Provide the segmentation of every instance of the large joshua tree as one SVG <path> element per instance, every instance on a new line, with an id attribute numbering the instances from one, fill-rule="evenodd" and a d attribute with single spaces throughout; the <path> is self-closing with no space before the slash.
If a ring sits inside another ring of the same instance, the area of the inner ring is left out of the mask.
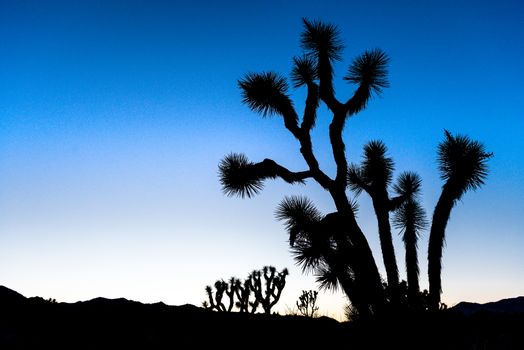
<path id="1" fill-rule="evenodd" d="M 415 173 L 402 173 L 393 187 L 395 197 L 389 194 L 393 181 L 394 162 L 387 155 L 386 145 L 379 141 L 372 141 L 365 146 L 362 165 L 348 164 L 342 132 L 348 119 L 364 109 L 371 97 L 388 86 L 387 74 L 388 56 L 379 49 L 367 51 L 355 58 L 343 79 L 357 86 L 354 92 L 346 101 L 335 97 L 333 85 L 333 63 L 340 60 L 343 48 L 337 28 L 330 24 L 303 19 L 304 29 L 301 36 L 301 45 L 305 52 L 303 56 L 294 58 L 291 79 L 295 88 L 305 87 L 307 94 L 303 115 L 299 116 L 288 93 L 288 85 L 284 77 L 274 72 L 249 73 L 239 80 L 243 101 L 249 108 L 263 116 L 277 115 L 282 117 L 285 127 L 297 140 L 307 168 L 301 171 L 292 171 L 270 159 L 252 163 L 244 154 L 230 153 L 219 164 L 220 180 L 225 194 L 251 197 L 261 191 L 265 180 L 279 178 L 291 184 L 304 183 L 306 179 L 313 179 L 331 195 L 336 211 L 326 214 L 320 212 L 309 199 L 300 196 L 286 197 L 277 208 L 276 217 L 285 222 L 292 252 L 298 264 L 306 271 L 314 271 L 321 288 L 341 288 L 351 302 L 352 308 L 362 318 L 387 310 L 389 305 L 398 305 L 399 274 L 392 242 L 390 214 L 397 211 L 395 225 L 403 231 L 410 278 L 413 290 L 418 290 L 418 263 L 416 257 L 416 239 L 425 219 L 417 200 L 421 181 Z M 384 265 L 386 270 L 388 291 L 384 286 L 368 242 L 356 220 L 356 205 L 348 196 L 348 188 L 358 193 L 364 191 L 371 197 L 376 215 Z M 329 137 L 336 171 L 335 177 L 328 176 L 320 167 L 312 146 L 311 131 L 315 126 L 319 105 L 324 102 L 330 113 Z"/>

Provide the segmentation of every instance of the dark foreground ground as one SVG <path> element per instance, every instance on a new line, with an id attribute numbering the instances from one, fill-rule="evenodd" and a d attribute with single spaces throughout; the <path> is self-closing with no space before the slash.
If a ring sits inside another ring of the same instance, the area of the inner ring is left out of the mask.
<path id="1" fill-rule="evenodd" d="M 27 298 L 4 287 L 0 287 L 0 349 L 119 349 L 130 348 L 153 349 L 354 349 L 524 349 L 524 313 L 478 313 L 468 316 L 453 310 L 431 315 L 405 317 L 361 323 L 341 323 L 326 317 L 312 319 L 296 316 L 288 316 L 213 312 L 190 305 L 178 306 L 169 306 L 162 303 L 144 304 L 123 299 L 107 299 L 99 298 L 84 302 L 72 303 L 52 303 L 39 298 Z"/>

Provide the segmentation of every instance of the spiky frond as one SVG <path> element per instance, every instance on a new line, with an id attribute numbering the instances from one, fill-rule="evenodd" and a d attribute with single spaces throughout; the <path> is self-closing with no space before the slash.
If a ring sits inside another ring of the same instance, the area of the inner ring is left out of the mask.
<path id="1" fill-rule="evenodd" d="M 358 214 L 360 207 L 358 201 L 357 202 L 356 198 L 353 198 L 349 199 L 349 204 L 352 211 L 356 218 L 358 215 Z"/>
<path id="2" fill-rule="evenodd" d="M 371 186 L 384 187 L 388 186 L 391 182 L 394 168 L 394 163 L 392 158 L 386 156 L 387 150 L 386 144 L 379 140 L 374 140 L 367 143 L 364 147 L 364 155 L 361 170 L 362 168 L 362 177 L 364 181 Z"/>
<path id="3" fill-rule="evenodd" d="M 318 78 L 318 73 L 316 68 L 316 64 L 314 58 L 310 56 L 305 55 L 301 57 L 293 57 L 293 68 L 291 74 L 291 79 L 295 88 L 305 85 L 308 83 L 312 82 Z"/>
<path id="4" fill-rule="evenodd" d="M 313 243 L 307 238 L 303 237 L 299 237 L 291 248 L 291 254 L 292 254 L 297 266 L 301 267 L 303 273 L 309 273 L 315 270 L 318 265 L 322 259 L 323 253 L 323 248 Z"/>
<path id="5" fill-rule="evenodd" d="M 348 71 L 344 79 L 352 83 L 367 87 L 371 93 L 381 94 L 384 88 L 390 87 L 387 77 L 388 71 L 389 58 L 386 53 L 379 49 L 373 49 L 375 50 L 366 51 L 361 55 L 356 58 L 348 69 Z"/>
<path id="6" fill-rule="evenodd" d="M 401 196 L 410 197 L 418 195 L 420 192 L 422 180 L 420 176 L 416 173 L 412 172 L 404 172 L 399 175 L 396 183 L 393 188 L 396 193 Z"/>
<path id="7" fill-rule="evenodd" d="M 246 104 L 252 111 L 259 113 L 263 116 L 270 116 L 274 114 L 282 114 L 286 112 L 292 104 L 291 100 L 287 94 L 288 86 L 285 77 L 273 72 L 266 72 L 262 73 L 249 73 L 239 80 L 238 84 L 242 91 L 242 102 Z"/>
<path id="8" fill-rule="evenodd" d="M 442 180 L 446 181 L 456 199 L 460 199 L 465 192 L 478 189 L 482 185 L 483 185 L 488 173 L 488 167 L 487 162 L 494 154 L 486 152 L 484 145 L 479 142 L 462 135 L 453 136 L 449 131 L 445 130 L 445 140 L 439 144 L 437 153 L 438 155 L 438 166 Z"/>
<path id="9" fill-rule="evenodd" d="M 403 237 L 403 241 L 416 241 L 421 231 L 425 230 L 427 228 L 428 224 L 425 211 L 418 201 L 413 199 L 408 199 L 396 210 L 393 219 L 393 226 L 400 230 Z M 407 237 L 405 233 L 415 235 L 415 237 Z"/>
<path id="10" fill-rule="evenodd" d="M 318 57 L 318 55 L 326 55 L 331 60 L 341 60 L 341 53 L 343 49 L 343 44 L 339 37 L 339 30 L 335 25 L 323 23 L 315 20 L 311 21 L 304 18 L 303 21 L 305 28 L 301 35 L 301 46 L 305 49 L 307 53 L 312 54 Z"/>
<path id="11" fill-rule="evenodd" d="M 314 229 L 314 225 L 321 221 L 322 215 L 314 205 L 308 198 L 299 196 L 292 196 L 290 197 L 285 197 L 278 206 L 275 213 L 277 220 L 285 221 L 286 230 L 288 230 L 290 246 L 293 246 L 296 239 L 300 234 L 309 233 Z"/>
<path id="12" fill-rule="evenodd" d="M 316 282 L 319 283 L 319 289 L 323 290 L 327 290 L 335 292 L 339 289 L 339 281 L 335 272 L 326 264 L 321 264 L 316 270 Z"/>
<path id="13" fill-rule="evenodd" d="M 360 195 L 362 191 L 363 191 L 366 184 L 364 182 L 363 178 L 362 169 L 356 164 L 351 163 L 353 164 L 349 164 L 347 176 L 348 174 L 348 185 L 350 189 L 356 196 Z"/>
<path id="14" fill-rule="evenodd" d="M 249 198 L 260 192 L 263 187 L 263 177 L 256 173 L 253 169 L 254 163 L 250 162 L 244 154 L 231 153 L 222 160 L 219 165 L 219 176 L 223 191 L 227 196 L 237 195 L 243 198 L 246 196 Z"/>

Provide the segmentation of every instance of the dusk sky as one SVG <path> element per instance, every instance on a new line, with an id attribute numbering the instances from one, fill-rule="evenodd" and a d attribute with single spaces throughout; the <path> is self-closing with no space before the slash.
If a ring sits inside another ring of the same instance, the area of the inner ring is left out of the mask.
<path id="1" fill-rule="evenodd" d="M 102 296 L 179 305 L 189 303 L 200 306 L 205 297 L 204 287 L 221 278 L 245 278 L 250 271 L 270 265 L 291 270 L 277 312 L 292 309 L 302 290 L 317 289 L 313 276 L 302 274 L 290 254 L 284 225 L 275 219 L 275 208 L 284 196 L 297 194 L 309 196 L 325 214 L 334 210 L 329 195 L 315 182 L 291 186 L 280 180 L 266 183 L 262 193 L 249 200 L 223 195 L 218 177 L 218 163 L 229 152 L 244 152 L 252 162 L 270 158 L 294 171 L 307 170 L 298 145 L 279 117 L 261 118 L 242 104 L 237 82 L 247 72 L 275 71 L 289 76 L 293 56 L 301 55 L 302 18 L 317 19 L 337 25 L 345 45 L 342 62 L 335 63 L 336 96 L 345 101 L 355 89 L 341 79 L 352 60 L 366 49 L 382 48 L 390 57 L 390 87 L 347 123 L 344 134 L 349 162 L 359 162 L 366 141 L 383 139 L 396 163 L 396 174 L 406 170 L 418 171 L 423 180 L 423 204 L 430 217 L 442 187 L 436 164 L 436 149 L 446 129 L 482 142 L 493 155 L 486 184 L 477 192 L 468 192 L 453 210 L 447 231 L 443 262 L 443 301 L 449 305 L 462 301 L 487 302 L 524 294 L 524 86 L 524 3 L 520 0 L 477 1 L 98 1 L 0 1 L 0 283 L 27 296 L 39 296 L 70 302 Z M 322 167 L 331 176 L 335 170 L 327 133 L 329 115 L 323 106 L 313 133 L 313 146 Z M 384 278 L 375 217 L 368 196 L 360 195 L 358 217 Z M 322 314 L 340 318 L 345 300 L 341 292 L 318 294 Z M 419 242 L 421 288 L 427 288 L 427 230 Z M 405 280 L 403 244 L 395 230 L 394 243 L 401 276 Z M 303 110 L 304 90 L 290 90 L 298 111 Z"/>

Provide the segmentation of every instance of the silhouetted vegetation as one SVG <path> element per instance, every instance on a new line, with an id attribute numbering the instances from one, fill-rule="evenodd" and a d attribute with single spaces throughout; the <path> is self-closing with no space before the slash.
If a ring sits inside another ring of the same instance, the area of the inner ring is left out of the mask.
<path id="1" fill-rule="evenodd" d="M 229 283 L 222 280 L 215 281 L 214 289 L 210 286 L 206 286 L 205 290 L 209 300 L 202 303 L 203 307 L 222 312 L 231 312 L 234 304 L 240 312 L 249 312 L 254 313 L 260 305 L 266 314 L 270 314 L 272 309 L 279 300 L 282 292 L 286 284 L 286 278 L 289 273 L 285 267 L 280 273 L 272 266 L 265 266 L 260 270 L 255 270 L 251 272 L 243 283 L 238 279 L 234 277 L 230 278 Z M 225 294 L 228 298 L 227 308 L 222 300 Z M 236 296 L 237 302 L 234 301 Z"/>
<path id="2" fill-rule="evenodd" d="M 364 322 L 349 322 L 341 323 L 326 317 L 311 317 L 257 313 L 215 312 L 190 305 L 170 306 L 163 303 L 145 304 L 124 299 L 111 299 L 99 298 L 74 303 L 50 302 L 40 297 L 28 298 L 0 285 L 0 349 L 114 349 L 131 348 L 154 349 L 195 349 L 212 348 L 243 349 L 252 346 L 263 348 L 312 349 L 336 348 L 341 346 L 353 349 L 419 349 L 524 349 L 522 333 L 524 326 L 524 297 L 508 299 L 482 305 L 465 303 L 437 314 L 425 313 L 413 318 L 408 315 L 399 315 L 390 319 L 378 317 Z M 410 336 L 398 336 L 407 332 Z"/>
<path id="3" fill-rule="evenodd" d="M 310 317 L 314 317 L 319 309 L 316 305 L 317 295 L 318 297 L 318 291 L 308 290 L 309 291 L 303 290 L 301 296 L 300 294 L 299 299 L 296 303 L 297 309 L 299 314 L 303 316 Z"/>
<path id="4" fill-rule="evenodd" d="M 308 167 L 301 171 L 292 171 L 271 159 L 253 163 L 244 154 L 230 153 L 219 164 L 220 181 L 225 194 L 251 198 L 262 190 L 265 180 L 279 178 L 291 184 L 305 184 L 305 180 L 314 180 L 331 195 L 336 211 L 325 214 L 320 212 L 308 198 L 301 196 L 285 197 L 277 208 L 276 217 L 284 222 L 289 235 L 291 250 L 297 262 L 305 272 L 313 271 L 321 289 L 341 289 L 349 299 L 352 318 L 368 319 L 373 315 L 382 315 L 402 309 L 439 309 L 441 289 L 441 258 L 446 226 L 452 207 L 467 191 L 479 188 L 484 182 L 487 172 L 487 160 L 493 155 L 484 150 L 483 145 L 464 136 L 445 131 L 445 138 L 438 147 L 439 171 L 444 182 L 441 195 L 434 211 L 429 238 L 429 303 L 424 300 L 424 292 L 420 293 L 417 248 L 418 237 L 427 226 L 426 216 L 419 200 L 421 185 L 421 178 L 414 172 L 400 173 L 394 182 L 395 164 L 382 140 L 374 140 L 365 145 L 361 164 L 349 163 L 346 156 L 346 147 L 342 134 L 346 121 L 364 109 L 374 95 L 380 95 L 388 85 L 388 56 L 380 49 L 369 50 L 354 59 L 342 79 L 357 86 L 353 95 L 343 101 L 336 97 L 333 84 L 334 70 L 333 64 L 342 59 L 343 44 L 336 26 L 318 21 L 303 19 L 304 29 L 301 35 L 302 56 L 294 58 L 291 79 L 294 88 L 305 88 L 307 92 L 303 114 L 300 118 L 288 92 L 289 86 L 285 77 L 274 72 L 248 73 L 238 81 L 243 101 L 250 109 L 264 117 L 275 115 L 282 117 L 284 125 L 299 143 L 301 154 Z M 381 277 L 367 240 L 356 219 L 357 203 L 348 196 L 348 189 L 355 194 L 365 193 L 370 196 L 376 216 L 382 257 L 386 271 L 386 283 Z M 321 168 L 314 152 L 311 131 L 316 125 L 318 107 L 323 103 L 330 113 L 329 136 L 337 173 L 331 178 Z M 402 234 L 406 252 L 407 285 L 402 292 L 391 232 L 391 213 L 394 225 Z"/>

